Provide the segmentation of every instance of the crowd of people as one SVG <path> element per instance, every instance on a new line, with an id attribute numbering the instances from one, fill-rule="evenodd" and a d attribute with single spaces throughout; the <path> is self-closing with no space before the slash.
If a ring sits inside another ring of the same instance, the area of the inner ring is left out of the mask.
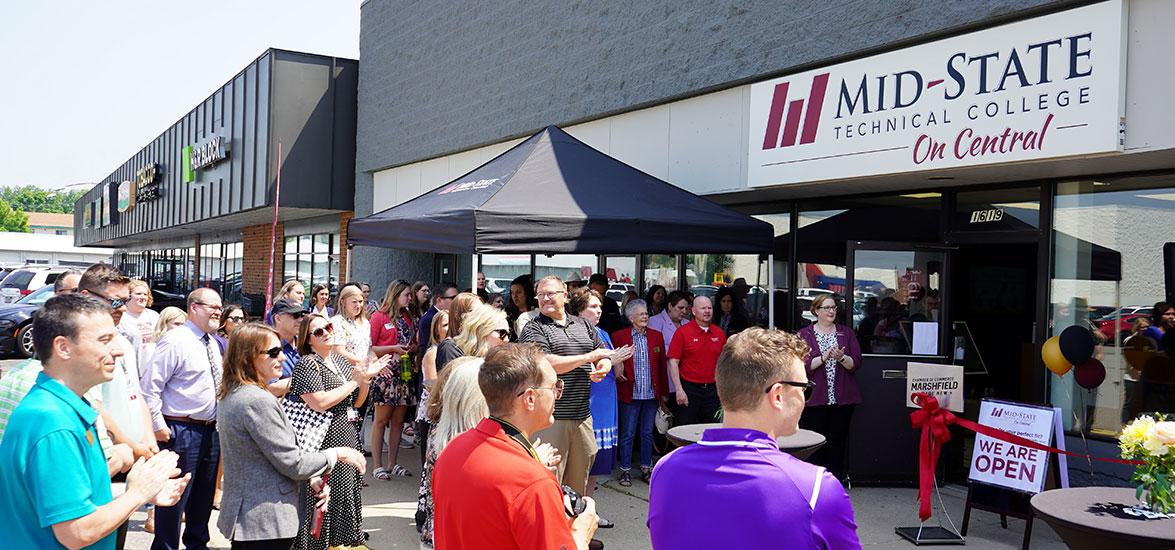
<path id="1" fill-rule="evenodd" d="M 688 517 L 754 519 L 744 541 L 786 540 L 839 548 L 858 545 L 849 501 L 840 483 L 849 421 L 860 396 L 853 379 L 862 359 L 853 331 L 836 322 L 836 299 L 817 296 L 812 309 L 818 320 L 797 335 L 751 327 L 739 296 L 725 288 L 712 298 L 653 286 L 643 298 L 627 296 L 622 305 L 606 295 L 609 280 L 598 274 L 573 291 L 557 276 L 512 280 L 508 299 L 493 300 L 480 285 L 461 293 L 455 285 L 393 280 L 377 302 L 367 284 L 347 283 L 332 300 L 329 286 L 286 282 L 259 322 L 206 287 L 189 293 L 185 310 L 151 311 L 151 288 L 105 264 L 60 276 L 53 297 L 34 317 L 37 358 L 0 377 L 0 456 L 12 467 L 0 471 L 0 513 L 14 519 L 0 534 L 20 547 L 87 546 L 122 548 L 131 512 L 154 505 L 148 525 L 155 549 L 207 547 L 212 509 L 221 509 L 216 527 L 237 548 L 364 548 L 363 486 L 416 475 L 400 461 L 400 449 L 418 447 L 421 465 L 416 523 L 422 545 L 440 547 L 600 548 L 595 529 L 613 526 L 591 498 L 597 476 L 615 476 L 619 484 L 651 483 L 649 526 L 655 548 L 711 547 L 720 536 L 712 521 L 689 522 Z M 702 444 L 671 453 L 655 463 L 658 413 L 680 424 L 723 422 L 723 428 L 706 430 Z M 773 438 L 794 432 L 802 422 L 829 436 L 828 450 L 810 465 L 779 452 Z M 760 488 L 735 490 L 739 479 L 755 479 Z M 66 489 L 43 492 L 40 479 Z"/>

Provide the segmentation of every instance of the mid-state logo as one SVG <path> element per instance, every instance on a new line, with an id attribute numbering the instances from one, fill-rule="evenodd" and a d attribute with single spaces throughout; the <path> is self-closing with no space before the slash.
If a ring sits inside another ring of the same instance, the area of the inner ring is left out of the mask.
<path id="1" fill-rule="evenodd" d="M 814 76 L 808 95 L 806 113 L 803 113 L 803 129 L 801 133 L 798 128 L 806 102 L 800 98 L 787 103 L 790 82 L 779 83 L 775 86 L 762 147 L 763 150 L 796 145 L 797 132 L 801 144 L 813 143 L 820 121 L 820 117 L 829 78 L 829 72 Z M 787 116 L 785 125 L 783 121 L 786 107 Z M 781 123 L 783 127 L 782 140 L 780 135 Z"/>

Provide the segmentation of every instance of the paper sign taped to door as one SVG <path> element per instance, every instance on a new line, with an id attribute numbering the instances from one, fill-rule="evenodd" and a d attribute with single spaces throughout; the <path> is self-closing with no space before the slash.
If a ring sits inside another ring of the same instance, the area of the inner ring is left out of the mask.
<path id="1" fill-rule="evenodd" d="M 914 393 L 924 393 L 936 398 L 941 408 L 956 412 L 963 412 L 963 389 L 964 371 L 963 366 L 910 362 L 907 365 L 907 406 L 913 408 L 921 408 L 910 399 Z"/>

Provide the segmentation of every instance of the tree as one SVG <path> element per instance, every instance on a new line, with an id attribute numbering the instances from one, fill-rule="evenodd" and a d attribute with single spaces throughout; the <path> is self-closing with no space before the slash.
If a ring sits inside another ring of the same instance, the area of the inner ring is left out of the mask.
<path id="1" fill-rule="evenodd" d="M 0 199 L 0 231 L 11 232 L 30 232 L 28 225 L 28 217 L 22 211 L 13 210 L 6 200 Z"/>
<path id="2" fill-rule="evenodd" d="M 14 210 L 26 212 L 63 213 L 71 213 L 74 209 L 74 203 L 85 193 L 81 191 L 59 192 L 44 189 L 30 185 L 18 187 L 6 187 L 0 188 L 0 200 L 7 201 Z"/>

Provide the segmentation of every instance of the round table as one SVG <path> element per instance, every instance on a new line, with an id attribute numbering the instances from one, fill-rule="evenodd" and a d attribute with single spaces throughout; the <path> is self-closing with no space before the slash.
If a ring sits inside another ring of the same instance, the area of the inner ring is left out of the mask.
<path id="1" fill-rule="evenodd" d="M 825 444 L 826 439 L 823 435 L 813 431 L 799 428 L 796 433 L 788 436 L 781 436 L 776 439 L 780 450 L 802 460 L 806 460 L 821 447 Z M 672 427 L 667 434 L 667 438 L 679 447 L 695 443 L 700 440 L 705 429 L 722 428 L 722 424 L 714 423 L 706 424 L 696 424 Z"/>
<path id="2" fill-rule="evenodd" d="M 1134 488 L 1102 487 L 1083 487 L 1051 490 L 1036 495 L 1030 500 L 1035 514 L 1045 520 L 1072 550 L 1088 549 L 1105 550 L 1115 548 L 1129 548 L 1133 550 L 1175 548 L 1175 518 L 1152 520 L 1130 516 L 1122 511 L 1122 505 L 1131 506 L 1138 504 Z"/>

